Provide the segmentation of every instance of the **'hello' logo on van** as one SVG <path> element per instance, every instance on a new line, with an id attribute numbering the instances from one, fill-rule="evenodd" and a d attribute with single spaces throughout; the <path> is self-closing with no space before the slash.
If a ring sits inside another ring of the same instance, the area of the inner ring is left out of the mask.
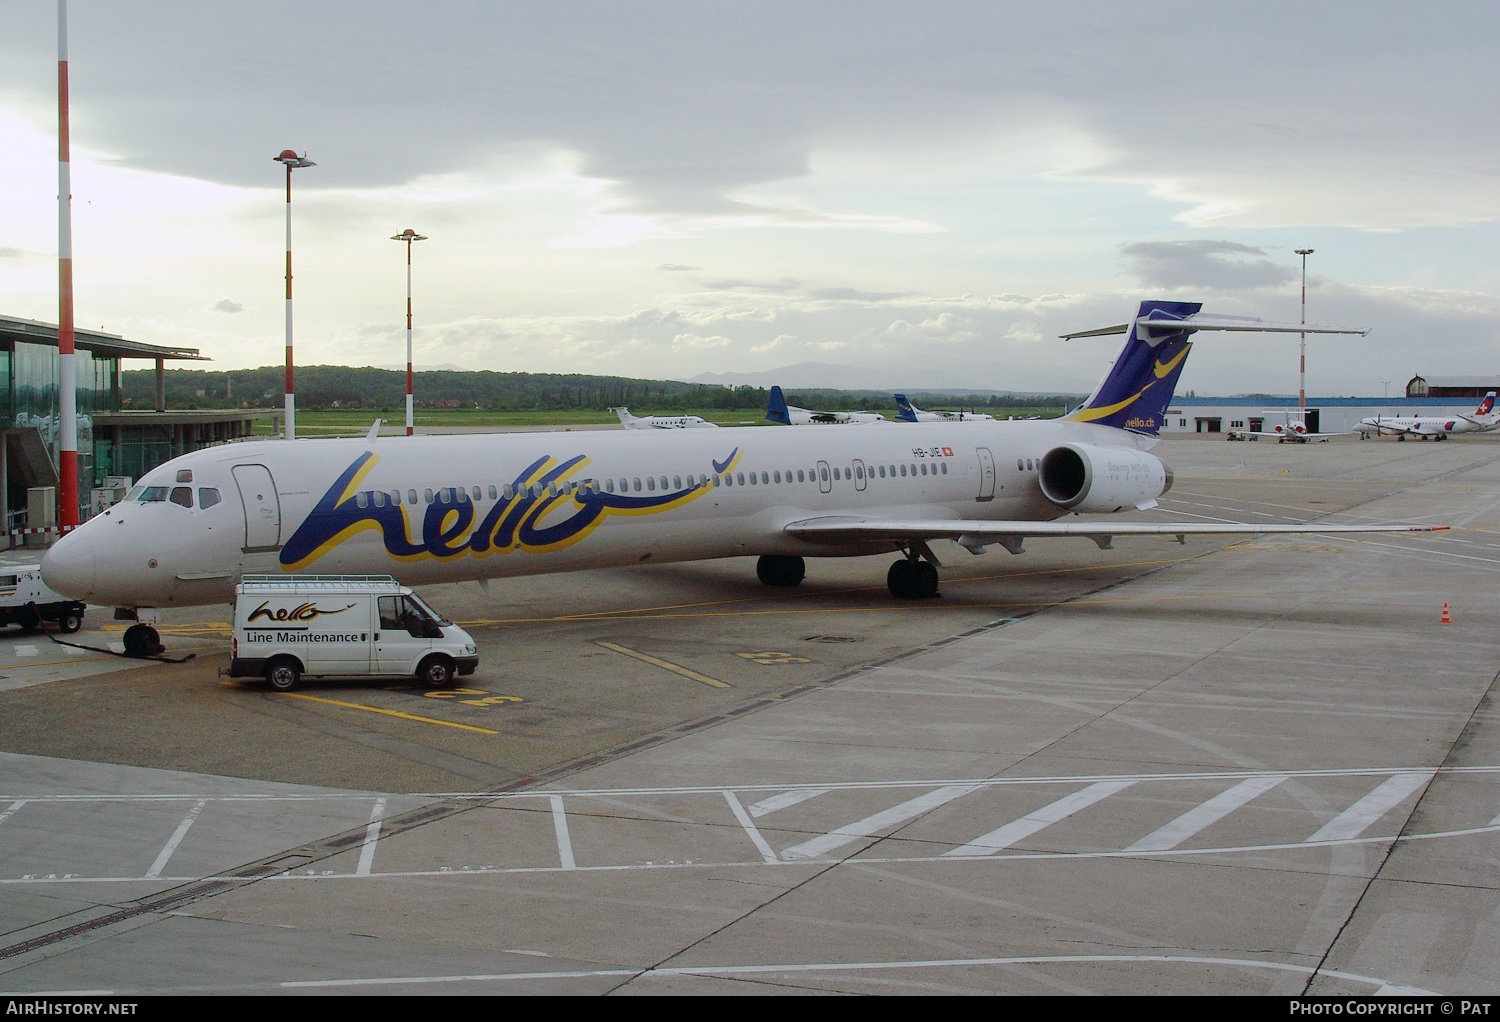
<path id="1" fill-rule="evenodd" d="M 351 604 L 337 610 L 321 610 L 315 604 L 305 603 L 291 609 L 281 608 L 274 610 L 269 609 L 268 603 L 263 603 L 260 607 L 250 613 L 248 621 L 252 622 L 262 617 L 275 622 L 302 621 L 309 621 L 319 616 L 341 613 L 355 606 Z"/>

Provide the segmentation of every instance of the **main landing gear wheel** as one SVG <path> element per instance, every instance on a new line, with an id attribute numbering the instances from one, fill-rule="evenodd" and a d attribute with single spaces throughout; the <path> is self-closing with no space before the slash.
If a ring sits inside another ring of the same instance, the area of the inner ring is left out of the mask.
<path id="1" fill-rule="evenodd" d="M 801 556 L 774 555 L 763 555 L 757 561 L 757 576 L 764 585 L 779 587 L 794 587 L 800 584 L 805 577 L 805 562 Z"/>
<path id="2" fill-rule="evenodd" d="M 147 625 L 137 624 L 126 629 L 123 638 L 124 650 L 127 656 L 142 658 L 150 657 L 164 652 L 157 629 Z"/>
<path id="3" fill-rule="evenodd" d="M 939 580 L 936 568 L 929 562 L 918 560 L 903 559 L 892 564 L 888 572 L 887 585 L 892 595 L 904 599 L 923 599 L 935 597 L 937 593 Z"/>

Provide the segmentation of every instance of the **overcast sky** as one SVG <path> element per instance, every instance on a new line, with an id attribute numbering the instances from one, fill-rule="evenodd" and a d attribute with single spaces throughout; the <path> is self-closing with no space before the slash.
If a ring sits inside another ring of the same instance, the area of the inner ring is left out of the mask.
<path id="1" fill-rule="evenodd" d="M 404 363 L 405 246 L 387 239 L 408 226 L 431 237 L 415 249 L 417 362 L 474 368 L 683 378 L 818 362 L 887 369 L 908 386 L 1087 390 L 1117 352 L 1113 339 L 1061 342 L 1054 335 L 1121 322 L 1142 297 L 1202 300 L 1211 311 L 1296 321 L 1300 248 L 1309 247 L 1308 321 L 1374 328 L 1369 338 L 1309 340 L 1310 393 L 1394 394 L 1412 374 L 1500 373 L 1500 75 L 1495 74 L 1500 8 L 1493 4 L 1263 3 L 792 3 L 224 3 L 71 0 L 70 35 L 77 322 L 144 341 L 197 347 L 227 369 L 283 360 L 283 148 L 305 149 L 318 166 L 294 175 L 296 347 L 300 364 Z M 56 322 L 56 15 L 49 0 L 0 0 L 0 313 Z M 1180 385 L 1203 393 L 1296 392 L 1297 339 L 1207 339 L 1196 347 Z"/>

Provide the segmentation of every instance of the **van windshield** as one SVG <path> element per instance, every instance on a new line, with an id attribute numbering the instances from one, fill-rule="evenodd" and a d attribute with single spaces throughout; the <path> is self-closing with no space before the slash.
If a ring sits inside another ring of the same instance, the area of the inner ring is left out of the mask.
<path id="1" fill-rule="evenodd" d="M 452 622 L 444 618 L 435 612 L 418 597 L 413 594 L 406 597 L 407 601 L 420 613 L 427 618 L 444 627 L 452 626 Z"/>

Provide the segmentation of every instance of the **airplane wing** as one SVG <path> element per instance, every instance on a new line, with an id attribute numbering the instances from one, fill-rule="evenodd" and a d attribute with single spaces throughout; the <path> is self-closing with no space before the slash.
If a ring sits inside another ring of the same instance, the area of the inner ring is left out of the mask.
<path id="1" fill-rule="evenodd" d="M 937 519 L 889 520 L 839 516 L 799 520 L 784 526 L 785 533 L 810 542 L 841 544 L 877 541 L 912 542 L 933 539 L 951 539 L 971 548 L 995 542 L 1016 550 L 1022 539 L 1036 537 L 1086 536 L 1105 549 L 1113 537 L 1211 535 L 1240 534 L 1258 535 L 1272 534 L 1400 533 L 1448 530 L 1447 525 L 1382 525 L 1207 523 L 1110 522 L 1078 519 L 1046 521 L 973 521 Z"/>
<path id="2" fill-rule="evenodd" d="M 1373 425 L 1378 431 L 1393 434 L 1402 434 L 1412 436 L 1420 436 L 1427 435 L 1421 430 L 1392 423 L 1381 422 Z"/>

